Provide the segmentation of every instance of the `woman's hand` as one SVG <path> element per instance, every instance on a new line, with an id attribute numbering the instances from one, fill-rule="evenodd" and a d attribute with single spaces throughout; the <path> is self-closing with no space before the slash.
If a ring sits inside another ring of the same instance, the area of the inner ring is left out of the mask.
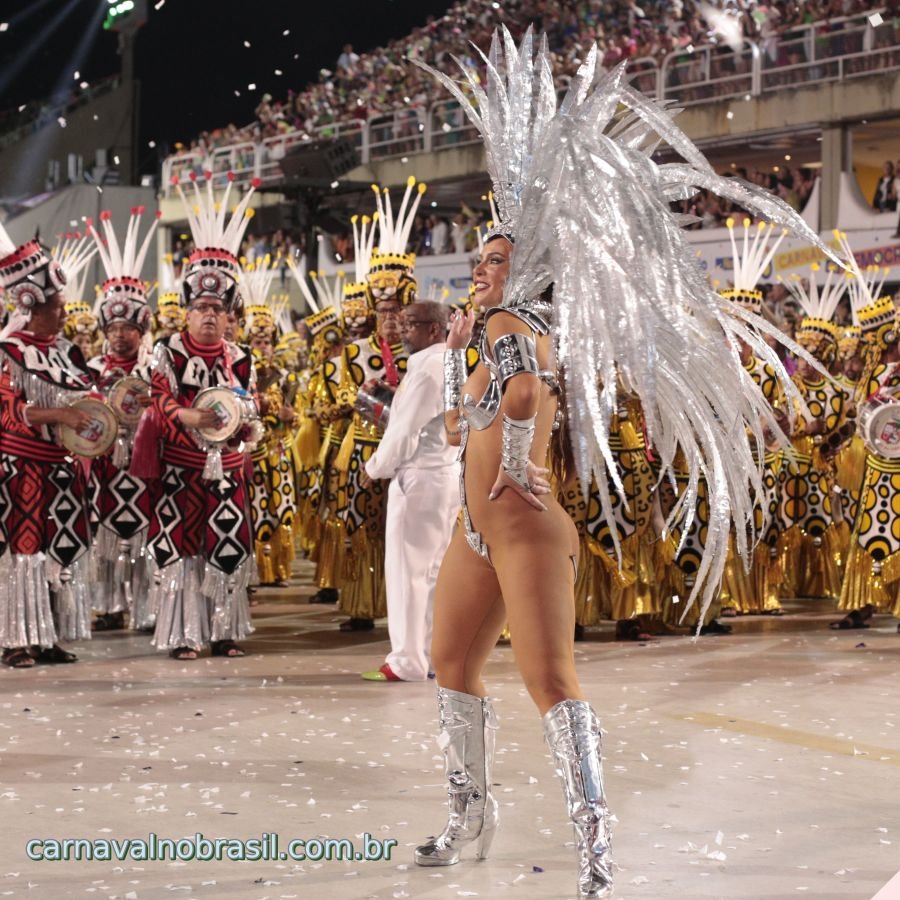
<path id="1" fill-rule="evenodd" d="M 490 491 L 489 500 L 493 501 L 499 497 L 503 490 L 508 488 L 517 494 L 531 506 L 540 511 L 546 511 L 547 507 L 539 500 L 537 495 L 545 495 L 552 491 L 548 480 L 549 470 L 538 466 L 529 461 L 526 469 L 528 482 L 531 487 L 530 492 L 522 488 L 501 466 L 496 480 Z"/>
<path id="2" fill-rule="evenodd" d="M 475 311 L 470 311 L 464 314 L 457 312 L 453 313 L 450 318 L 450 326 L 446 341 L 447 350 L 462 350 L 466 348 L 471 340 L 476 319 Z"/>

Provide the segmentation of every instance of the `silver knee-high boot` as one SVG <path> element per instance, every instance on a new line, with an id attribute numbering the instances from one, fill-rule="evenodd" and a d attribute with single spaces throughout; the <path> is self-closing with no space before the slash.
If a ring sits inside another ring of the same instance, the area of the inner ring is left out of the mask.
<path id="1" fill-rule="evenodd" d="M 440 741 L 445 757 L 445 767 L 448 784 L 449 812 L 447 824 L 439 835 L 415 849 L 415 862 L 423 866 L 446 866 L 458 863 L 462 846 L 476 840 L 476 859 L 486 858 L 498 821 L 498 805 L 491 792 L 491 782 L 497 718 L 490 700 L 439 687 L 438 694 L 440 722 L 442 733 Z"/>
<path id="2" fill-rule="evenodd" d="M 579 898 L 611 897 L 613 878 L 608 812 L 602 777 L 600 723 L 592 707 L 583 700 L 564 700 L 552 707 L 543 718 L 544 734 L 562 778 L 569 814 L 574 827 L 579 865 Z"/>

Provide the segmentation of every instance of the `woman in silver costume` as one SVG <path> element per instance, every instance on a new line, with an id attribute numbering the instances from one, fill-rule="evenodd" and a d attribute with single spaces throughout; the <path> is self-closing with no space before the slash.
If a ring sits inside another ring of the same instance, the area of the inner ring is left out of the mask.
<path id="1" fill-rule="evenodd" d="M 601 774 L 599 720 L 580 689 L 574 662 L 574 595 L 578 542 L 573 522 L 551 493 L 545 462 L 558 412 L 559 394 L 548 302 L 539 301 L 499 309 L 514 244 L 499 233 L 486 242 L 474 273 L 475 301 L 488 310 L 480 351 L 482 363 L 462 385 L 467 346 L 475 315 L 457 316 L 451 327 L 445 359 L 446 423 L 451 442 L 461 444 L 463 527 L 456 531 L 443 562 L 436 590 L 432 660 L 437 678 L 442 729 L 451 737 L 447 751 L 451 817 L 442 833 L 415 851 L 419 865 L 451 865 L 459 860 L 461 846 L 477 838 L 476 857 L 486 857 L 497 823 L 497 803 L 491 794 L 491 766 L 496 718 L 482 680 L 482 669 L 508 621 L 515 655 L 523 680 L 543 719 L 546 738 L 563 775 L 570 813 L 577 832 L 582 896 L 604 896 L 612 881 L 607 811 Z"/>
<path id="2" fill-rule="evenodd" d="M 545 40 L 535 51 L 530 31 L 518 49 L 505 29 L 493 42 L 484 73 L 460 62 L 467 91 L 444 74 L 429 70 L 454 95 L 483 138 L 498 216 L 474 273 L 477 302 L 488 308 L 480 350 L 482 364 L 465 380 L 465 351 L 473 317 L 453 321 L 445 361 L 446 424 L 450 438 L 460 442 L 462 519 L 444 559 L 435 594 L 433 649 L 449 798 L 449 816 L 443 831 L 416 849 L 416 862 L 427 867 L 456 864 L 465 845 L 476 841 L 475 857 L 485 858 L 497 826 L 499 806 L 491 794 L 491 775 L 497 719 L 482 680 L 482 669 L 507 620 L 518 669 L 543 719 L 544 733 L 559 772 L 576 838 L 579 897 L 609 897 L 613 883 L 608 813 L 601 770 L 599 718 L 581 693 L 573 659 L 574 591 L 578 546 L 574 525 L 552 495 L 545 463 L 557 419 L 565 418 L 575 470 L 582 484 L 596 483 L 603 515 L 613 516 L 607 477 L 624 494 L 609 440 L 609 424 L 618 407 L 618 385 L 639 396 L 662 479 L 687 466 L 688 485 L 666 526 L 690 528 L 700 482 L 706 484 L 711 512 L 704 555 L 689 604 L 702 597 L 703 613 L 717 592 L 727 558 L 733 521 L 743 557 L 751 545 L 744 525 L 753 521 L 754 497 L 765 490 L 752 445 L 763 445 L 765 426 L 784 439 L 767 401 L 741 364 L 737 347 L 743 341 L 773 367 L 788 394 L 796 394 L 790 378 L 758 331 L 775 330 L 751 321 L 712 291 L 667 204 L 704 187 L 796 232 L 835 258 L 791 208 L 747 184 L 717 176 L 696 148 L 671 121 L 673 113 L 630 89 L 623 68 L 602 74 L 594 47 L 558 104 Z M 660 166 L 651 157 L 662 139 L 685 161 Z M 559 373 L 565 373 L 565 399 L 559 389 Z"/>

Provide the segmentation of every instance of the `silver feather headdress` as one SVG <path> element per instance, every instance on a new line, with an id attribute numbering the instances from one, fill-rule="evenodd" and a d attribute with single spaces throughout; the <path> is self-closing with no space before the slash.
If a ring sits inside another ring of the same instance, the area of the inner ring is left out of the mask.
<path id="1" fill-rule="evenodd" d="M 791 207 L 753 185 L 717 175 L 702 154 L 672 120 L 676 112 L 646 98 L 628 85 L 624 66 L 602 73 L 595 46 L 557 106 L 546 40 L 541 38 L 536 55 L 530 30 L 518 49 L 506 29 L 495 34 L 486 63 L 486 77 L 458 59 L 466 90 L 444 74 L 429 70 L 456 98 L 484 140 L 489 172 L 501 217 L 513 228 L 515 242 L 502 306 L 526 305 L 553 283 L 553 312 L 559 364 L 565 370 L 567 413 L 578 474 L 584 486 L 596 481 L 605 518 L 613 519 L 606 473 L 624 499 L 624 489 L 610 445 L 609 427 L 622 385 L 640 396 L 649 439 L 660 462 L 661 479 L 686 471 L 689 479 L 666 524 L 687 534 L 694 519 L 701 478 L 707 483 L 710 513 L 704 557 L 687 608 L 701 596 L 704 612 L 716 594 L 725 566 L 733 520 L 737 547 L 746 560 L 751 545 L 754 498 L 762 495 L 761 473 L 751 447 L 764 445 L 764 428 L 781 435 L 767 401 L 739 361 L 740 340 L 775 369 L 786 393 L 799 401 L 795 385 L 761 334 L 779 332 L 751 312 L 736 307 L 711 289 L 669 204 L 705 189 L 729 199 L 767 221 L 790 230 L 842 264 Z M 678 154 L 682 161 L 659 165 L 651 157 L 662 141 Z"/>

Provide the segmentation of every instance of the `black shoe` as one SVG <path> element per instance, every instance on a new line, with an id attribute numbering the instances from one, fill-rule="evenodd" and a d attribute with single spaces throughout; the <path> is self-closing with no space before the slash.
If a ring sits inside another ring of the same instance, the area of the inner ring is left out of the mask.
<path id="1" fill-rule="evenodd" d="M 576 623 L 574 630 L 574 642 L 581 642 L 585 640 L 585 627 L 582 625 Z"/>
<path id="2" fill-rule="evenodd" d="M 78 658 L 75 654 L 67 651 L 57 645 L 55 645 L 50 648 L 41 648 L 36 655 L 36 662 L 48 664 L 68 664 L 76 662 Z"/>
<path id="3" fill-rule="evenodd" d="M 370 631 L 374 629 L 374 620 L 365 618 L 352 617 L 341 623 L 339 628 L 342 632 L 363 631 Z"/>
<path id="4" fill-rule="evenodd" d="M 700 631 L 700 635 L 726 635 L 732 633 L 732 627 L 728 625 L 723 625 L 715 619 L 708 624 L 703 626 Z"/>
<path id="5" fill-rule="evenodd" d="M 338 590 L 334 588 L 321 588 L 316 594 L 311 597 L 308 602 L 312 604 L 333 604 L 338 602 L 339 596 Z"/>

